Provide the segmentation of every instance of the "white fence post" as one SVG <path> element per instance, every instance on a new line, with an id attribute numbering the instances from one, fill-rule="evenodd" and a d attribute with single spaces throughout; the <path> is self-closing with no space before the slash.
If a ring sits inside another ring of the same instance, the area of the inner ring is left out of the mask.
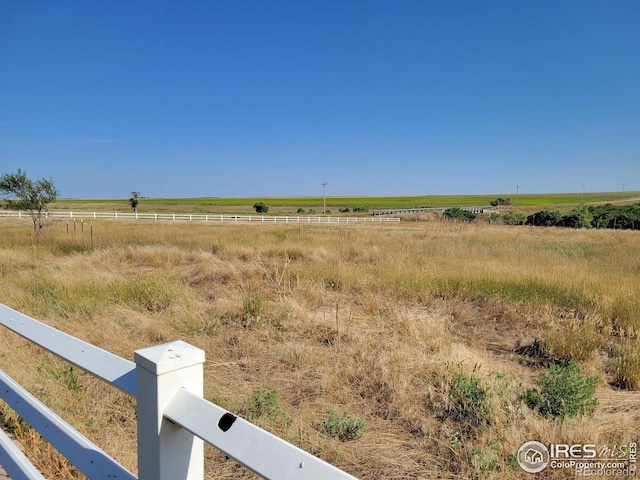
<path id="1" fill-rule="evenodd" d="M 163 412 L 179 390 L 183 388 L 199 397 L 203 397 L 203 365 L 205 358 L 204 351 L 181 341 L 177 341 L 170 343 L 135 351 L 137 383 L 138 465 L 139 480 L 204 480 L 204 454 L 203 441 L 184 429 L 164 418 Z"/>

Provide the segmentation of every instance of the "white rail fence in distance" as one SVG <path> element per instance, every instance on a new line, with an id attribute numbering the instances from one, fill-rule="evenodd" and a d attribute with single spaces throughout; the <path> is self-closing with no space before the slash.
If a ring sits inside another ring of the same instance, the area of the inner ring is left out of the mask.
<path id="1" fill-rule="evenodd" d="M 286 223 L 333 224 L 382 223 L 395 223 L 400 222 L 400 218 L 377 216 L 358 217 L 326 216 L 289 216 L 275 215 L 271 216 L 255 215 L 194 214 L 180 213 L 152 213 L 114 212 L 48 211 L 43 213 L 44 218 L 73 219 L 117 219 L 167 221 L 193 221 L 218 222 Z M 30 218 L 30 212 L 10 210 L 0 210 L 0 217 L 7 217 Z"/>

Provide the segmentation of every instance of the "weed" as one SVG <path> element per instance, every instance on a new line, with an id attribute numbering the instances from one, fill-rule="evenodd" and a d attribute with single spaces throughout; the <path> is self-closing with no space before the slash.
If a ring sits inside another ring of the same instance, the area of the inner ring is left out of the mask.
<path id="1" fill-rule="evenodd" d="M 449 413 L 453 419 L 465 423 L 470 426 L 477 426 L 489 424 L 489 408 L 487 400 L 487 390 L 480 385 L 480 380 L 475 374 L 479 367 L 476 365 L 472 373 L 468 375 L 461 370 L 456 374 L 452 380 L 449 392 Z"/>
<path id="2" fill-rule="evenodd" d="M 582 319 L 574 318 L 568 321 L 559 322 L 552 321 L 546 331 L 544 337 L 544 344 L 546 352 L 551 358 L 561 361 L 585 361 L 593 357 L 600 349 L 603 337 L 602 333 L 603 325 L 597 318 L 589 317 Z"/>
<path id="3" fill-rule="evenodd" d="M 629 340 L 620 347 L 616 361 L 616 366 L 614 383 L 622 388 L 630 390 L 636 390 L 640 389 L 640 346 L 638 340 Z"/>
<path id="4" fill-rule="evenodd" d="M 176 301 L 177 293 L 175 286 L 169 280 L 158 275 L 150 277 L 142 277 L 126 281 L 113 287 L 113 294 L 117 300 L 134 308 L 145 310 L 152 313 L 158 313 L 167 310 Z"/>
<path id="5" fill-rule="evenodd" d="M 598 379 L 594 377 L 585 377 L 583 371 L 575 361 L 570 361 L 568 365 L 550 364 L 548 374 L 541 373 L 536 381 L 541 390 L 528 389 L 523 396 L 524 401 L 531 409 L 539 411 L 542 415 L 555 418 L 562 422 L 568 417 L 581 417 L 585 415 L 591 415 L 598 403 L 597 399 L 593 397 Z"/>
<path id="6" fill-rule="evenodd" d="M 342 441 L 354 440 L 362 437 L 365 425 L 361 418 L 351 418 L 346 411 L 340 417 L 333 409 L 329 409 L 327 413 L 327 417 L 323 422 L 321 426 L 321 430 L 327 437 L 336 438 Z"/>
<path id="7" fill-rule="evenodd" d="M 257 291 L 246 293 L 243 297 L 243 313 L 241 323 L 244 328 L 249 328 L 255 324 L 259 324 L 263 317 L 266 309 L 265 306 L 266 303 L 264 297 Z"/>
<path id="8" fill-rule="evenodd" d="M 282 409 L 277 397 L 277 389 L 267 391 L 258 391 L 250 397 L 245 407 L 241 412 L 246 415 L 252 420 L 260 423 L 270 429 L 288 427 L 291 423 L 291 419 Z"/>
<path id="9" fill-rule="evenodd" d="M 51 366 L 46 365 L 42 363 L 39 371 L 45 371 L 48 375 L 64 384 L 69 390 L 76 391 L 80 390 L 81 387 L 77 371 L 72 365 L 66 364 L 56 368 Z"/>

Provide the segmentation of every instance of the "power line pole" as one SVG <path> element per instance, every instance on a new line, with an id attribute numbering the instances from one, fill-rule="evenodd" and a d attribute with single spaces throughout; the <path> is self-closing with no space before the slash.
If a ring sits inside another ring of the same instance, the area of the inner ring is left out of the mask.
<path id="1" fill-rule="evenodd" d="M 582 196 L 581 203 L 584 203 L 584 184 L 581 185 L 582 189 Z"/>
<path id="2" fill-rule="evenodd" d="M 323 188 L 323 215 L 326 214 L 326 201 L 325 188 L 328 184 L 327 182 L 323 182 L 322 184 Z"/>

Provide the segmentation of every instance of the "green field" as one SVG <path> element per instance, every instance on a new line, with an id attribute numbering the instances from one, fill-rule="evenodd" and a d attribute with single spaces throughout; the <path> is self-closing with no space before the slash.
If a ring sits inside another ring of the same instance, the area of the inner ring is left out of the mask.
<path id="1" fill-rule="evenodd" d="M 537 207 L 568 206 L 583 203 L 616 202 L 640 198 L 640 192 L 591 192 L 583 194 L 579 193 L 555 194 L 529 194 L 513 195 L 503 194 L 456 196 L 414 196 L 368 197 L 364 196 L 342 197 L 326 197 L 326 208 L 334 214 L 341 208 L 367 207 L 369 210 L 395 208 L 485 206 L 497 198 L 511 198 L 513 206 L 524 208 Z M 252 212 L 254 203 L 263 202 L 269 206 L 272 213 L 295 213 L 299 207 L 306 211 L 313 210 L 317 213 L 323 213 L 323 197 L 241 197 L 237 198 L 203 197 L 201 198 L 142 198 L 139 205 L 139 211 L 155 212 L 234 213 Z M 54 210 L 130 211 L 127 198 L 120 199 L 60 199 L 50 207 Z"/>

